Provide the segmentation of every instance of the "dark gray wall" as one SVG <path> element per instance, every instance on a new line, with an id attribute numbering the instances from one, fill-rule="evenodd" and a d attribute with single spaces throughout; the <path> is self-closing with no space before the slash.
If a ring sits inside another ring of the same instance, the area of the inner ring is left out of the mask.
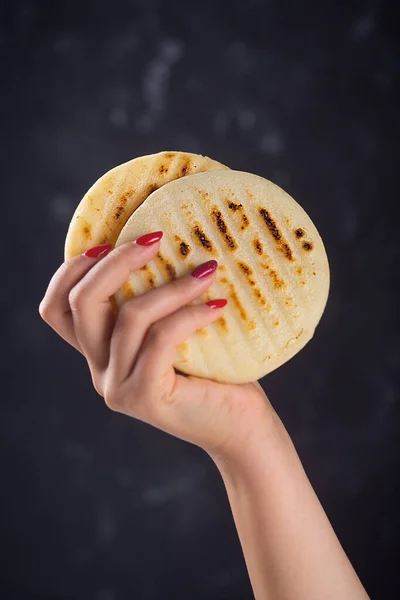
<path id="1" fill-rule="evenodd" d="M 2 414 L 0 424 L 2 455 L 0 596 L 6 599 L 113 600 L 188 599 L 239 600 L 251 598 L 251 591 L 223 486 L 214 466 L 201 450 L 106 409 L 92 388 L 84 360 L 40 321 L 36 309 L 51 275 L 62 260 L 66 228 L 76 204 L 93 181 L 111 167 L 132 157 L 165 149 L 180 149 L 208 154 L 234 168 L 255 172 L 280 184 L 301 203 L 314 220 L 325 241 L 331 265 L 332 287 L 328 307 L 314 340 L 298 357 L 262 381 L 294 440 L 312 482 L 352 562 L 373 598 L 395 598 L 399 580 L 394 558 L 399 534 L 398 495 L 399 457 L 399 390 L 395 380 L 400 361 L 395 282 L 399 261 L 398 226 L 398 47 L 396 43 L 396 3 L 373 1 L 346 2 L 322 1 L 173 2 L 25 1 L 2 2 L 1 49 L 2 97 L 2 142 L 2 254 L 8 277 L 3 282 Z"/>

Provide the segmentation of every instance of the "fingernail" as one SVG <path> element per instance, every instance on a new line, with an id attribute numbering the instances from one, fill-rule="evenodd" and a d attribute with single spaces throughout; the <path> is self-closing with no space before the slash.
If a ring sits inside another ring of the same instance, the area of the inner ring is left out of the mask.
<path id="1" fill-rule="evenodd" d="M 200 279 L 204 278 L 210 275 L 214 272 L 215 272 L 218 266 L 218 262 L 214 260 L 210 260 L 202 264 L 195 268 L 191 274 L 194 278 Z"/>
<path id="2" fill-rule="evenodd" d="M 135 240 L 135 243 L 140 245 L 143 246 L 149 246 L 159 241 L 163 236 L 163 232 L 161 231 L 151 233 L 141 236 Z"/>
<path id="3" fill-rule="evenodd" d="M 104 244 L 92 248 L 88 250 L 84 253 L 85 256 L 93 258 L 98 258 L 106 255 L 112 248 L 112 244 Z"/>
<path id="4" fill-rule="evenodd" d="M 227 300 L 225 299 L 215 299 L 217 300 L 212 300 L 205 303 L 209 307 L 214 309 L 221 308 L 225 307 L 227 304 Z"/>

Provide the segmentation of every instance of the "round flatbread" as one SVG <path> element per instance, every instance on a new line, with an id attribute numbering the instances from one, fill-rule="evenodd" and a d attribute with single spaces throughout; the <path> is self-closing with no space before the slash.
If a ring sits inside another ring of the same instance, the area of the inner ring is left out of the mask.
<path id="1" fill-rule="evenodd" d="M 114 244 L 127 220 L 152 192 L 172 181 L 194 173 L 218 169 L 229 168 L 207 157 L 195 154 L 181 152 L 167 151 L 133 159 L 110 170 L 94 183 L 82 199 L 75 212 L 68 230 L 65 246 L 65 259 L 78 255 L 97 245 L 109 243 Z"/>
<path id="2" fill-rule="evenodd" d="M 257 380 L 289 360 L 310 340 L 325 308 L 329 289 L 329 265 L 322 240 L 310 218 L 295 200 L 275 184 L 256 175 L 230 170 L 221 170 L 197 174 L 169 183 L 151 194 L 129 219 L 119 235 L 117 246 L 157 229 L 165 232 L 157 257 L 141 270 L 134 272 L 115 298 L 119 304 L 183 275 L 210 258 L 219 262 L 217 278 L 205 295 L 194 303 L 216 298 L 228 298 L 228 304 L 222 317 L 212 324 L 198 331 L 178 347 L 173 366 L 182 372 L 223 382 L 240 383 Z"/>

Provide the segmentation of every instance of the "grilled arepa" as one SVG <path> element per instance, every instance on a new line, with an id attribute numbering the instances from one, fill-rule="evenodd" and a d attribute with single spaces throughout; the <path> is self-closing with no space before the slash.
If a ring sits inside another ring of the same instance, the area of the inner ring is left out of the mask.
<path id="1" fill-rule="evenodd" d="M 225 169 L 209 159 L 190 156 L 197 170 L 209 170 L 178 179 L 184 159 L 177 153 L 167 185 L 160 186 L 159 181 L 167 182 L 159 172 L 167 154 L 163 153 L 144 169 L 135 168 L 130 175 L 128 167 L 124 167 L 121 185 L 117 183 L 119 177 L 107 175 L 100 187 L 99 213 L 90 208 L 91 244 L 116 240 L 118 232 L 117 246 L 152 231 L 163 230 L 164 236 L 157 257 L 132 275 L 115 297 L 119 306 L 126 301 L 185 274 L 204 261 L 215 258 L 219 264 L 216 280 L 204 296 L 194 302 L 204 302 L 213 298 L 227 298 L 228 302 L 223 315 L 218 321 L 198 331 L 177 349 L 173 365 L 181 372 L 222 382 L 239 383 L 254 381 L 269 373 L 293 357 L 311 338 L 324 310 L 329 290 L 329 266 L 322 240 L 312 221 L 295 200 L 275 184 L 256 175 Z M 88 244 L 81 231 L 74 236 L 74 249 L 85 250 Z M 108 219 L 115 217 L 116 207 L 124 207 L 117 227 Z M 155 174 L 158 189 L 150 194 L 149 182 Z M 137 197 L 126 194 L 130 187 L 140 191 Z M 112 209 L 108 209 L 107 196 L 110 188 Z M 124 205 L 120 199 L 128 198 Z M 101 211 L 106 207 L 105 216 Z"/>
<path id="2" fill-rule="evenodd" d="M 168 151 L 137 158 L 113 168 L 96 181 L 82 199 L 75 212 L 69 227 L 65 245 L 65 258 L 67 259 L 84 252 L 88 249 L 97 245 L 109 243 L 114 244 L 127 220 L 153 191 L 174 180 L 194 173 L 218 169 L 228 169 L 225 166 L 207 157 L 189 153 Z"/>

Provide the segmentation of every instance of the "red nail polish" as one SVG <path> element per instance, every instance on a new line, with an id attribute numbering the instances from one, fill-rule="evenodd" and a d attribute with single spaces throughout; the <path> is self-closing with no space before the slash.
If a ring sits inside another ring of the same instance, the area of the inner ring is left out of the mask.
<path id="1" fill-rule="evenodd" d="M 161 231 L 151 233 L 141 236 L 135 240 L 135 243 L 140 245 L 143 246 L 149 246 L 159 241 L 163 236 L 163 232 Z"/>
<path id="2" fill-rule="evenodd" d="M 112 248 L 112 244 L 104 244 L 92 248 L 88 250 L 83 254 L 88 257 L 93 258 L 97 258 L 105 256 Z"/>
<path id="3" fill-rule="evenodd" d="M 214 309 L 221 308 L 225 307 L 227 304 L 227 300 L 225 299 L 215 299 L 217 300 L 212 300 L 205 303 L 209 307 Z"/>
<path id="4" fill-rule="evenodd" d="M 191 274 L 194 278 L 200 279 L 204 278 L 210 275 L 214 272 L 215 272 L 218 266 L 218 262 L 214 260 L 210 260 L 196 267 Z"/>

